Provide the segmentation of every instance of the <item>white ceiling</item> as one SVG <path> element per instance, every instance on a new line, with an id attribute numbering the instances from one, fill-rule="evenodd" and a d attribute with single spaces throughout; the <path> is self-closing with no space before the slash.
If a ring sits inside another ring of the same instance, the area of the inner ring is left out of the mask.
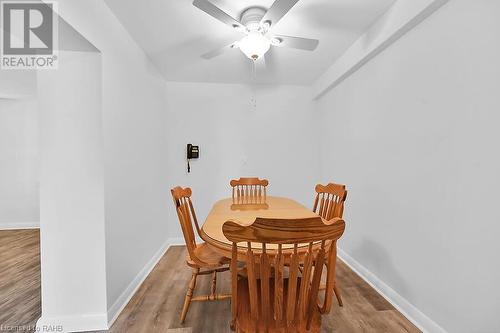
<path id="1" fill-rule="evenodd" d="M 319 47 L 314 52 L 282 48 L 272 48 L 269 54 L 267 68 L 263 70 L 258 69 L 255 78 L 252 74 L 252 64 L 237 48 L 208 61 L 199 56 L 216 48 L 221 47 L 241 38 L 242 34 L 233 30 L 192 5 L 192 0 L 145 0 L 141 1 L 121 0 L 104 0 L 168 81 L 243 83 L 252 82 L 280 84 L 310 84 L 326 70 L 395 0 L 300 0 L 276 26 L 273 31 L 279 34 L 319 39 Z M 212 0 L 212 2 L 237 19 L 241 11 L 250 6 L 258 5 L 268 8 L 274 0 Z"/>

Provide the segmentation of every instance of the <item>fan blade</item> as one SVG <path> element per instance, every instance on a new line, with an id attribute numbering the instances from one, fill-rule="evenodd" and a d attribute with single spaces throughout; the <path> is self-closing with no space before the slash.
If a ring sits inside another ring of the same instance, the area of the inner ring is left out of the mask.
<path id="1" fill-rule="evenodd" d="M 229 50 L 235 48 L 235 43 L 232 43 L 232 44 L 213 50 L 202 55 L 201 57 L 208 60 L 220 55 Z"/>
<path id="2" fill-rule="evenodd" d="M 276 25 L 282 17 L 286 15 L 288 12 L 299 0 L 275 0 L 264 16 L 261 20 L 261 24 L 268 22 L 270 28 Z"/>
<path id="3" fill-rule="evenodd" d="M 280 42 L 281 43 L 276 46 L 282 47 L 286 47 L 304 50 L 311 51 L 315 50 L 319 43 L 319 40 L 315 39 L 311 39 L 298 37 L 278 35 L 276 35 L 272 37 L 275 38 L 279 40 Z"/>
<path id="4" fill-rule="evenodd" d="M 193 3 L 194 6 L 200 9 L 216 19 L 227 25 L 233 28 L 244 29 L 245 27 L 237 20 L 210 2 L 206 0 L 194 0 Z"/>

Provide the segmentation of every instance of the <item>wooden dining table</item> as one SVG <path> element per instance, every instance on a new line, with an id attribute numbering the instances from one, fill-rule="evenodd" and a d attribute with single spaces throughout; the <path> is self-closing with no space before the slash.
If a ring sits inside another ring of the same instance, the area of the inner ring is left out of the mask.
<path id="1" fill-rule="evenodd" d="M 222 226 L 226 221 L 233 221 L 243 225 L 251 225 L 257 217 L 266 218 L 293 219 L 298 219 L 318 217 L 319 215 L 295 201 L 288 198 L 271 196 L 267 196 L 262 202 L 256 203 L 238 203 L 232 198 L 224 199 L 215 203 L 207 217 L 201 229 L 201 235 L 203 240 L 211 246 L 220 254 L 227 257 L 231 257 L 232 243 L 223 235 Z M 244 259 L 247 247 L 246 244 L 238 244 L 238 258 Z M 283 251 L 285 256 L 287 252 L 291 253 L 293 245 L 283 244 Z M 308 244 L 301 244 L 298 248 L 299 253 L 307 250 Z M 252 244 L 252 248 L 258 252 L 261 248 L 261 244 Z M 274 244 L 269 244 L 267 250 L 271 251 L 278 246 Z M 325 223 L 329 223 L 324 220 Z"/>

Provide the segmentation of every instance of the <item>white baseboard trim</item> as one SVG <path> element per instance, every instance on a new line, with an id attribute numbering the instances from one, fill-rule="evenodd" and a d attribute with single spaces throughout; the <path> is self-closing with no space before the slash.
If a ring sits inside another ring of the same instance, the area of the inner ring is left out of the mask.
<path id="1" fill-rule="evenodd" d="M 108 330 L 107 321 L 107 316 L 106 312 L 101 314 L 93 314 L 73 316 L 51 317 L 46 317 L 42 316 L 36 323 L 36 332 L 71 332 L 94 331 Z"/>
<path id="2" fill-rule="evenodd" d="M 39 222 L 38 222 L 32 221 L 34 222 L 12 222 L 10 223 L 0 222 L 0 230 L 9 230 L 28 229 L 36 229 L 40 228 L 40 226 Z"/>
<path id="3" fill-rule="evenodd" d="M 448 332 L 414 306 L 390 287 L 382 281 L 370 271 L 349 255 L 339 247 L 338 252 L 338 257 L 358 275 L 380 294 L 400 312 L 424 333 L 446 333 Z"/>
<path id="4" fill-rule="evenodd" d="M 107 314 L 108 322 L 108 327 L 111 327 L 122 311 L 147 277 L 171 245 L 184 245 L 184 238 L 168 238 L 160 248 L 146 264 L 109 309 Z"/>

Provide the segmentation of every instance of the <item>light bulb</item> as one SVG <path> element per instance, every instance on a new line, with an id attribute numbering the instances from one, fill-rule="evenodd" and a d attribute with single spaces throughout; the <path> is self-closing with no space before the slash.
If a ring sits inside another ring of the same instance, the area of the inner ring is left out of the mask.
<path id="1" fill-rule="evenodd" d="M 256 60 L 261 57 L 269 50 L 271 43 L 269 39 L 259 32 L 253 31 L 243 38 L 239 43 L 239 47 L 242 52 L 249 58 L 255 61 Z"/>

